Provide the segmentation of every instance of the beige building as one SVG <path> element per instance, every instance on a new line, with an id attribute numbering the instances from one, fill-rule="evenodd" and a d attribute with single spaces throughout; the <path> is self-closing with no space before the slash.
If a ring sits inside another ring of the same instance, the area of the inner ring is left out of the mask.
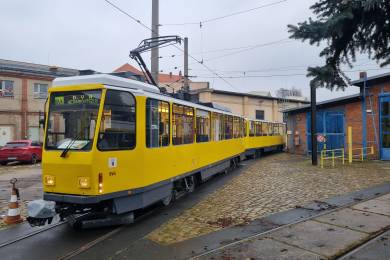
<path id="1" fill-rule="evenodd" d="M 209 88 L 201 89 L 191 90 L 192 98 L 201 103 L 216 103 L 230 109 L 233 113 L 245 116 L 246 117 L 256 119 L 283 122 L 283 110 L 289 108 L 299 107 L 310 103 L 304 99 L 299 97 L 295 98 L 282 99 L 282 98 L 273 97 L 268 93 L 255 92 L 247 93 L 233 92 L 221 90 L 217 90 Z"/>
<path id="2" fill-rule="evenodd" d="M 43 117 L 44 106 L 47 95 L 47 91 L 51 84 L 52 80 L 56 77 L 71 76 L 78 75 L 79 71 L 77 70 L 61 68 L 22 62 L 6 60 L 0 59 L 0 147 L 9 141 L 21 139 L 31 139 L 42 143 L 43 131 L 39 124 L 39 119 Z"/>

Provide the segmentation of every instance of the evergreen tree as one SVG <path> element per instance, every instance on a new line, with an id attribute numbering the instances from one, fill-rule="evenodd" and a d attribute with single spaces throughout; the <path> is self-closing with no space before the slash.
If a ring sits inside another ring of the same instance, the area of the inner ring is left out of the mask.
<path id="1" fill-rule="evenodd" d="M 352 62 L 356 62 L 356 53 L 367 53 L 370 58 L 376 60 L 382 67 L 390 64 L 390 0 L 320 0 L 310 7 L 316 16 L 315 21 L 311 18 L 296 25 L 287 25 L 291 34 L 290 38 L 299 39 L 303 41 L 308 40 L 311 45 L 318 45 L 324 41 L 328 44 L 320 53 L 320 57 L 325 57 L 325 66 L 309 67 L 307 77 L 313 77 L 310 83 L 314 87 L 325 87 L 331 89 L 344 89 L 348 84 L 349 79 L 344 75 L 340 69 L 340 64 L 347 64 L 352 68 Z"/>

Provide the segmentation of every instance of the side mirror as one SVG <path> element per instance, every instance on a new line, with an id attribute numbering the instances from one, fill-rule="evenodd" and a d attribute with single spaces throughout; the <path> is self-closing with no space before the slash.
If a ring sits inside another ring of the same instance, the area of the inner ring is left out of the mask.
<path id="1" fill-rule="evenodd" d="M 45 114 L 42 119 L 41 117 L 39 120 L 39 127 L 43 126 L 41 127 L 43 128 L 45 126 L 46 118 Z"/>

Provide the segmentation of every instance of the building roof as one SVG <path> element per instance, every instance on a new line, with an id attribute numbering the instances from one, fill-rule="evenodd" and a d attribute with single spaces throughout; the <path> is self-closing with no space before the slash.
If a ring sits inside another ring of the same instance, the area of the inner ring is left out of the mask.
<path id="1" fill-rule="evenodd" d="M 367 77 L 366 82 L 367 86 L 371 86 L 377 84 L 379 84 L 385 82 L 390 82 L 390 72 L 388 73 L 386 73 L 373 76 L 369 77 Z M 364 84 L 365 79 L 363 78 L 356 80 L 351 82 L 351 84 L 357 86 L 362 87 Z"/>
<path id="2" fill-rule="evenodd" d="M 62 77 L 79 75 L 79 70 L 60 67 L 54 66 L 44 65 L 32 63 L 0 59 L 0 73 L 21 74 L 33 76 L 48 77 L 54 78 L 57 77 Z"/>
<path id="3" fill-rule="evenodd" d="M 320 109 L 348 103 L 356 102 L 362 99 L 360 94 L 353 94 L 355 95 L 350 95 L 333 99 L 327 100 L 325 101 L 317 102 L 317 106 L 316 104 L 317 109 Z M 292 108 L 283 110 L 284 113 L 291 113 L 291 114 L 304 112 L 309 111 L 311 106 L 310 105 L 306 105 L 296 108 Z"/>
<path id="4" fill-rule="evenodd" d="M 181 75 L 169 74 L 159 73 L 159 79 L 158 77 L 159 83 L 172 83 L 181 81 L 183 78 L 183 76 Z M 143 75 L 142 71 L 138 69 L 132 65 L 128 63 L 125 64 L 114 70 L 114 72 L 131 72 L 138 75 Z"/>
<path id="5" fill-rule="evenodd" d="M 305 101 L 293 99 L 289 99 L 276 97 L 266 95 L 262 95 L 250 93 L 235 92 L 223 90 L 213 89 L 206 88 L 208 89 L 205 89 L 193 90 L 194 93 L 205 92 L 212 92 L 212 93 L 228 95 L 235 96 L 243 96 L 257 98 L 267 99 L 272 100 L 276 100 L 286 102 L 304 103 L 306 104 L 310 103 L 309 101 Z"/>

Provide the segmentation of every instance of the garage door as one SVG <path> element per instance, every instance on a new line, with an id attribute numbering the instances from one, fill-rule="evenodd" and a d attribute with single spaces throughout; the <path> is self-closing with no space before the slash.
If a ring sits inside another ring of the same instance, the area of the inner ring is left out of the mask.
<path id="1" fill-rule="evenodd" d="M 0 124 L 0 147 L 5 145 L 8 142 L 13 140 L 13 136 L 14 128 L 13 126 L 1 126 Z"/>
<path id="2" fill-rule="evenodd" d="M 32 140 L 33 141 L 39 142 L 40 141 L 39 134 L 39 128 L 37 127 L 29 127 L 28 132 L 28 139 Z"/>

